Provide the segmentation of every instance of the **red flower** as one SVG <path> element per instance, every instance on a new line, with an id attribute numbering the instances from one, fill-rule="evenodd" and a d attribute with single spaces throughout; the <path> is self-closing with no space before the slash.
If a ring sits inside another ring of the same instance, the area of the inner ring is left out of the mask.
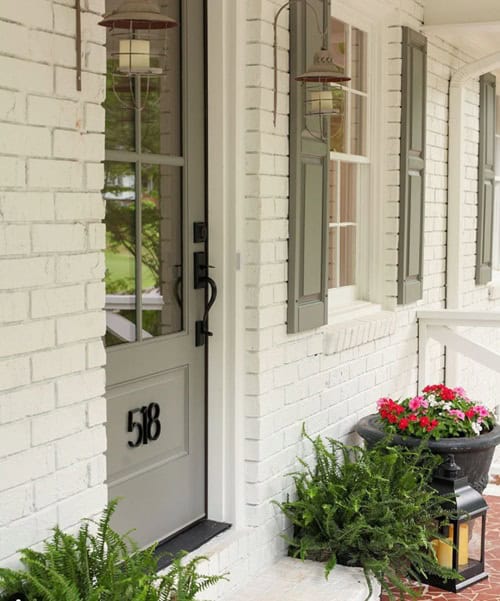
<path id="1" fill-rule="evenodd" d="M 403 430 L 407 428 L 409 424 L 409 420 L 406 418 L 401 418 L 398 425 L 401 430 Z"/>
<path id="2" fill-rule="evenodd" d="M 420 418 L 419 423 L 421 427 L 425 428 L 430 425 L 430 421 L 429 417 L 425 416 L 424 416 Z"/>
<path id="3" fill-rule="evenodd" d="M 390 423 L 393 424 L 397 422 L 398 420 L 398 418 L 394 415 L 393 414 L 389 414 L 387 418 Z"/>
<path id="4" fill-rule="evenodd" d="M 445 401 L 451 401 L 455 399 L 455 392 L 449 388 L 445 387 L 443 387 L 441 391 L 441 398 Z"/>
<path id="5" fill-rule="evenodd" d="M 466 418 L 467 416 L 470 420 L 471 419 L 475 416 L 475 412 L 473 408 L 471 408 L 465 412 Z"/>
<path id="6" fill-rule="evenodd" d="M 418 420 L 417 416 L 413 413 L 408 417 L 408 419 L 410 422 L 414 422 Z"/>

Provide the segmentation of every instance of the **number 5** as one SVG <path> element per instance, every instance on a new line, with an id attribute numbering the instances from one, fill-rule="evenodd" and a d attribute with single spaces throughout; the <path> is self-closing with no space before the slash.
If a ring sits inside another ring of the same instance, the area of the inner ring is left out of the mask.
<path id="1" fill-rule="evenodd" d="M 128 446 L 134 448 L 140 446 L 142 442 L 143 434 L 143 426 L 140 422 L 134 421 L 134 413 L 141 412 L 141 408 L 137 408 L 128 412 L 128 427 L 127 431 L 132 433 L 135 427 L 137 430 L 137 437 L 135 442 L 131 441 L 128 441 Z"/>

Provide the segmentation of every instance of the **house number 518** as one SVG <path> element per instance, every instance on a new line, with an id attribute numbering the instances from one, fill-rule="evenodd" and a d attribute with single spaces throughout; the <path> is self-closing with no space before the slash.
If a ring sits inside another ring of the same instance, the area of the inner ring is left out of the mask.
<path id="1" fill-rule="evenodd" d="M 136 441 L 128 441 L 128 446 L 134 448 L 147 444 L 151 441 L 155 441 L 159 438 L 161 431 L 161 424 L 159 419 L 160 411 L 160 407 L 158 403 L 151 403 L 148 405 L 128 411 L 128 432 L 136 432 Z"/>

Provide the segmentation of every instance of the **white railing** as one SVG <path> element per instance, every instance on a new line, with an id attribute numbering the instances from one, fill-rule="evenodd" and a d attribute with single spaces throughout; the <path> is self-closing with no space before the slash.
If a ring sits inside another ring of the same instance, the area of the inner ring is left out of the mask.
<path id="1" fill-rule="evenodd" d="M 419 330 L 419 355 L 418 388 L 420 390 L 429 383 L 428 376 L 429 372 L 428 367 L 429 358 L 427 352 L 428 343 L 430 339 L 436 340 L 447 348 L 447 380 L 456 380 L 458 369 L 457 355 L 461 354 L 495 371 L 500 373 L 500 354 L 491 350 L 456 331 L 456 327 L 478 328 L 500 328 L 500 312 L 452 310 L 440 310 L 436 311 L 417 311 Z"/>

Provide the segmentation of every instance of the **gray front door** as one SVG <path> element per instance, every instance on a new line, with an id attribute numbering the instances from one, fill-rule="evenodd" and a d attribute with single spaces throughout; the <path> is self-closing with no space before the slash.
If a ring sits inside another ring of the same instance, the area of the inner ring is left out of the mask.
<path id="1" fill-rule="evenodd" d="M 193 253 L 204 250 L 204 243 L 194 243 L 193 222 L 205 222 L 205 175 L 204 0 L 171 0 L 162 2 L 168 15 L 176 19 L 179 26 L 168 31 L 168 69 L 163 77 L 114 78 L 110 73 L 114 54 L 108 53 L 108 85 L 106 105 L 106 152 L 104 196 L 106 203 L 107 247 L 106 252 L 108 485 L 110 498 L 121 497 L 113 525 L 121 532 L 136 528 L 134 536 L 141 546 L 166 538 L 205 516 L 205 346 L 195 347 L 195 321 L 201 319 L 204 309 L 204 290 L 193 288 Z M 107 0 L 107 11 L 120 1 Z"/>

